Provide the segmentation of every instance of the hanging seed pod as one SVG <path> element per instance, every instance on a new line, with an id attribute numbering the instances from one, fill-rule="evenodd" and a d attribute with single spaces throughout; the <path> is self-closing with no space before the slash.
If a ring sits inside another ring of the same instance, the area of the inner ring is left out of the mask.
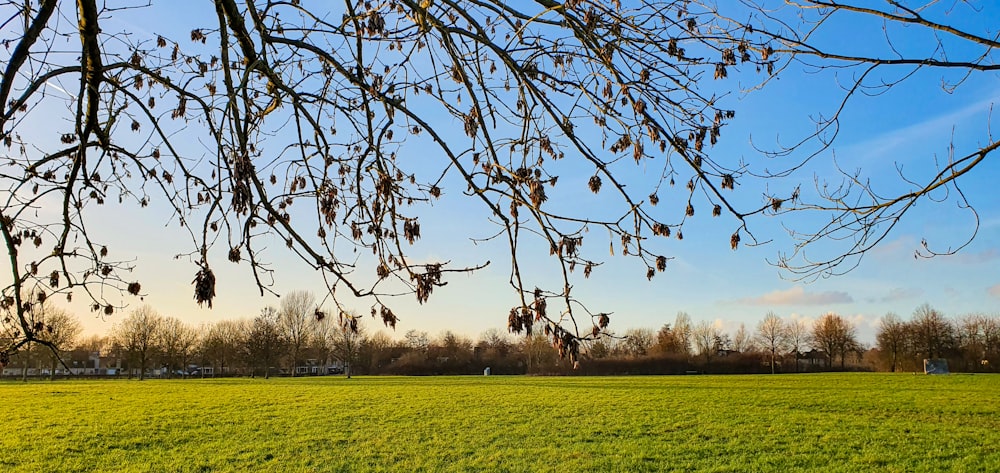
<path id="1" fill-rule="evenodd" d="M 733 190 L 734 188 L 734 177 L 730 174 L 724 174 L 722 178 L 722 183 L 721 187 L 724 189 L 728 189 Z"/>
<path id="2" fill-rule="evenodd" d="M 215 296 L 215 277 L 213 272 L 206 266 L 202 266 L 193 282 L 195 286 L 195 299 L 200 307 L 203 304 L 207 303 L 208 308 L 212 308 L 212 301 Z"/>
<path id="3" fill-rule="evenodd" d="M 600 191 L 602 184 L 600 177 L 594 174 L 589 180 L 588 185 L 591 191 L 596 194 Z"/>

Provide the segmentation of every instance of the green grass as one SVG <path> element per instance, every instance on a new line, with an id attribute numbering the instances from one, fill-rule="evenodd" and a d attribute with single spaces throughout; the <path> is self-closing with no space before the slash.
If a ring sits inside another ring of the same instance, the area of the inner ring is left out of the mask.
<path id="1" fill-rule="evenodd" d="M 0 429 L 0 471 L 667 471 L 1000 471 L 1000 376 L 980 375 L 925 376 L 874 374 L 821 374 L 817 375 L 570 378 L 525 377 L 331 378 L 252 380 L 2 382 L 0 390 L 5 410 Z"/>

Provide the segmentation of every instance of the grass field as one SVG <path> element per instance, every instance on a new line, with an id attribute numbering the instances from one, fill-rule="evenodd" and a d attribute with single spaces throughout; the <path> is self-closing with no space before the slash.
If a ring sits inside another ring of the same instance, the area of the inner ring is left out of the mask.
<path id="1" fill-rule="evenodd" d="M 922 376 L 918 375 L 850 374 L 577 378 L 517 377 L 340 378 L 113 381 L 0 382 L 5 409 L 0 435 L 0 471 L 703 471 L 1000 471 L 1000 375 Z"/>

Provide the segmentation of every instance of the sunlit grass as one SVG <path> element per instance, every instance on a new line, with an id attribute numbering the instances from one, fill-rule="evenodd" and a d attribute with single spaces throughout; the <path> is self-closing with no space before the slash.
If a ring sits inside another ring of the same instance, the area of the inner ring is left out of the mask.
<path id="1" fill-rule="evenodd" d="M 873 374 L 824 374 L 790 376 L 697 376 L 584 378 L 488 377 L 249 379 L 224 380 L 3 382 L 0 387 L 6 410 L 0 441 L 0 471 L 742 471 L 1000 471 L 1000 376 L 981 375 L 925 376 Z"/>

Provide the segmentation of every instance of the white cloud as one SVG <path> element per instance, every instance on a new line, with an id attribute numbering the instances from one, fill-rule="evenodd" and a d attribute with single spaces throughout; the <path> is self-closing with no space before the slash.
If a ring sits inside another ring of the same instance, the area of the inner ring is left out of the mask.
<path id="1" fill-rule="evenodd" d="M 851 303 L 855 301 L 848 293 L 840 291 L 808 292 L 801 286 L 796 286 L 785 290 L 776 290 L 757 297 L 740 299 L 738 302 L 747 304 L 760 305 L 821 305 Z"/>
<path id="2" fill-rule="evenodd" d="M 925 292 L 922 289 L 897 287 L 892 289 L 886 294 L 880 297 L 874 297 L 867 299 L 867 302 L 874 303 L 885 303 L 909 300 L 921 295 Z"/>

